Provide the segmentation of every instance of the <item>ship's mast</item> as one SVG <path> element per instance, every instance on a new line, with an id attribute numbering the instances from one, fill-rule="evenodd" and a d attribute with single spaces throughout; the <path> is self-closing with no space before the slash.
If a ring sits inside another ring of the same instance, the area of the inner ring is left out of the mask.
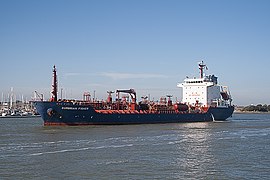
<path id="1" fill-rule="evenodd" d="M 53 69 L 53 79 L 52 86 L 51 97 L 51 101 L 57 101 L 57 79 L 56 68 L 54 64 Z"/>
<path id="2" fill-rule="evenodd" d="M 203 78 L 203 73 L 205 67 L 207 71 L 206 63 L 205 65 L 203 61 L 199 63 L 200 74 L 200 78 Z"/>

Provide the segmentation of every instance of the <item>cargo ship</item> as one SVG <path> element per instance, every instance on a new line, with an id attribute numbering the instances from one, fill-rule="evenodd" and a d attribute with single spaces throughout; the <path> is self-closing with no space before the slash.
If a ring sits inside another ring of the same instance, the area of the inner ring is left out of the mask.
<path id="1" fill-rule="evenodd" d="M 140 102 L 137 102 L 137 95 L 135 89 L 119 89 L 115 91 L 107 91 L 108 95 L 108 99 L 99 101 L 91 98 L 90 93 L 83 93 L 83 100 L 76 100 L 58 99 L 58 87 L 56 67 L 53 67 L 53 76 L 51 96 L 50 100 L 46 101 L 42 98 L 33 102 L 37 111 L 41 116 L 44 122 L 44 126 L 52 126 L 69 125 L 73 126 L 80 125 L 113 125 L 136 124 L 172 123 L 195 122 L 206 122 L 219 120 L 223 121 L 232 116 L 234 108 L 231 95 L 227 86 L 222 86 L 218 84 L 217 77 L 214 75 L 205 75 L 204 70 L 207 68 L 203 61 L 199 63 L 200 77 L 188 78 L 187 76 L 183 83 L 178 83 L 176 86 L 182 88 L 182 102 L 173 102 L 171 94 L 163 97 L 158 101 L 151 101 L 145 95 Z M 113 100 L 113 94 L 117 95 Z"/>

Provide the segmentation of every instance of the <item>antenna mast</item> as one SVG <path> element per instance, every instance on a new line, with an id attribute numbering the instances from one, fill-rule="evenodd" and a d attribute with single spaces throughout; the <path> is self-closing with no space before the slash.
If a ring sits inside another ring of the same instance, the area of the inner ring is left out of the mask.
<path id="1" fill-rule="evenodd" d="M 200 74 L 200 78 L 203 78 L 203 73 L 205 67 L 207 71 L 206 63 L 205 65 L 203 61 L 199 63 Z"/>

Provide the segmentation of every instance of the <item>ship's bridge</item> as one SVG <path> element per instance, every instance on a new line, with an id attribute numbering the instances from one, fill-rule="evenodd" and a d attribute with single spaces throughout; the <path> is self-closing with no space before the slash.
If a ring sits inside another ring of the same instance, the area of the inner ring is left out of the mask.
<path id="1" fill-rule="evenodd" d="M 202 78 L 186 78 L 183 83 L 178 83 L 177 86 L 183 88 L 183 93 L 182 98 L 183 96 L 182 102 L 185 103 L 192 105 L 208 106 L 210 106 L 214 100 L 220 99 L 221 97 L 221 88 L 222 87 L 217 84 L 217 77 L 213 75 L 209 75 Z"/>
<path id="2" fill-rule="evenodd" d="M 203 71 L 206 66 L 202 61 L 199 65 L 200 73 L 200 78 L 195 78 L 197 77 L 191 78 L 186 78 L 183 83 L 178 83 L 177 86 L 183 89 L 182 102 L 192 106 L 207 106 L 205 107 L 214 106 L 227 106 L 231 101 L 231 97 L 227 87 L 225 87 L 218 85 L 218 78 L 214 75 L 204 75 Z"/>

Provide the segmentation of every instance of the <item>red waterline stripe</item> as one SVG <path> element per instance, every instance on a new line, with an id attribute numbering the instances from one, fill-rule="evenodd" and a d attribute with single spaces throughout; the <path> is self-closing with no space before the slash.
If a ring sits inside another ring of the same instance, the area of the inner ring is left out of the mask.
<path id="1" fill-rule="evenodd" d="M 92 123 L 70 123 L 56 122 L 44 122 L 44 126 L 81 126 L 86 125 L 84 126 L 89 125 L 95 125 Z"/>

